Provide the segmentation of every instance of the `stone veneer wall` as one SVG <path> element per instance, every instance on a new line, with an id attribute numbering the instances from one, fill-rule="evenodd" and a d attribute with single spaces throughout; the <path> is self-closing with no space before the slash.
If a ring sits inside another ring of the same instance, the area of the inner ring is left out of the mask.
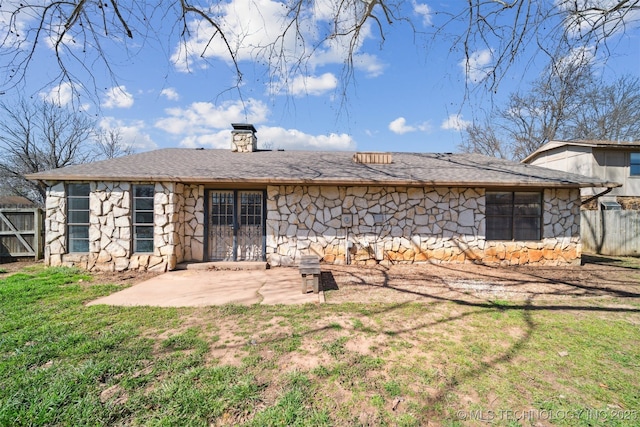
<path id="1" fill-rule="evenodd" d="M 548 189 L 544 191 L 543 239 L 539 241 L 523 242 L 485 241 L 485 188 L 346 187 L 338 186 L 269 186 L 267 192 L 266 252 L 270 265 L 288 265 L 296 263 L 302 254 L 316 254 L 321 256 L 324 262 L 341 264 L 348 261 L 355 264 L 367 264 L 401 262 L 481 262 L 491 264 L 524 264 L 531 263 L 557 265 L 579 263 L 580 257 L 579 222 L 580 190 L 562 190 Z M 352 227 L 344 226 L 342 218 L 345 214 L 352 217 Z M 347 250 L 347 241 L 353 243 Z"/>
<path id="2" fill-rule="evenodd" d="M 44 260 L 46 265 L 57 266 L 62 265 L 62 256 L 67 252 L 66 231 L 66 207 L 65 188 L 64 183 L 58 183 L 48 187 L 47 186 L 45 208 L 45 228 L 44 251 Z M 96 188 L 92 184 L 91 189 Z"/>
<path id="3" fill-rule="evenodd" d="M 183 254 L 182 260 L 191 260 L 200 261 L 204 260 L 205 218 L 205 191 L 203 185 L 189 185 L 177 184 L 176 191 L 183 196 L 183 209 L 180 210 L 179 223 L 182 248 L 178 252 Z"/>
<path id="4" fill-rule="evenodd" d="M 175 268 L 176 264 L 185 260 L 202 260 L 204 244 L 204 188 L 200 185 L 189 185 L 169 183 L 156 183 L 154 199 L 154 253 L 132 253 L 132 184 L 125 182 L 92 182 L 90 186 L 89 204 L 90 214 L 89 239 L 89 253 L 66 253 L 66 197 L 64 183 L 58 183 L 48 188 L 47 193 L 45 224 L 46 228 L 45 247 L 45 264 L 52 266 L 77 266 L 91 270 L 110 271 L 121 271 L 127 269 L 144 269 L 165 271 Z"/>
<path id="5" fill-rule="evenodd" d="M 350 262 L 356 264 L 431 262 L 481 262 L 489 264 L 564 264 L 579 263 L 581 251 L 579 236 L 580 206 L 580 190 L 544 189 L 543 239 L 539 241 L 523 242 L 485 241 L 485 188 L 448 188 L 309 186 L 269 186 L 267 190 L 266 252 L 268 261 L 274 266 L 295 264 L 303 254 L 318 254 L 327 263 L 341 263 Z M 156 183 L 154 201 L 154 254 L 132 254 L 131 189 L 133 184 L 124 182 L 99 182 L 90 184 L 90 249 L 88 254 L 66 254 L 66 203 L 64 183 L 52 185 L 47 191 L 45 257 L 47 265 L 74 265 L 93 270 L 119 271 L 129 269 L 171 270 L 179 261 L 204 261 L 205 235 L 205 191 L 203 185 L 175 183 Z M 343 215 L 352 217 L 352 225 L 343 224 Z"/>

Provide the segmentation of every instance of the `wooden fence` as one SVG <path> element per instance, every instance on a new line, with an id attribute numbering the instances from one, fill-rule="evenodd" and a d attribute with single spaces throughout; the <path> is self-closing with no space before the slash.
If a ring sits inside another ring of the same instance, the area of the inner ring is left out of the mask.
<path id="1" fill-rule="evenodd" d="M 37 208 L 0 208 L 0 259 L 4 261 L 8 258 L 31 257 L 38 259 L 42 258 L 43 250 L 43 221 L 42 210 Z"/>
<path id="2" fill-rule="evenodd" d="M 581 230 L 582 248 L 584 252 L 616 256 L 640 256 L 640 211 L 634 210 L 603 211 L 599 210 L 582 210 L 581 215 Z"/>

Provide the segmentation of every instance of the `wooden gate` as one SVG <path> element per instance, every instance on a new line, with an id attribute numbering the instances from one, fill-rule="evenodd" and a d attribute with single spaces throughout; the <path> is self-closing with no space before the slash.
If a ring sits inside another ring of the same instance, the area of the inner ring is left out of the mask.
<path id="1" fill-rule="evenodd" d="M 42 234 L 43 230 L 42 211 L 37 208 L 0 208 L 0 258 L 32 257 L 39 260 L 42 256 L 43 243 Z"/>

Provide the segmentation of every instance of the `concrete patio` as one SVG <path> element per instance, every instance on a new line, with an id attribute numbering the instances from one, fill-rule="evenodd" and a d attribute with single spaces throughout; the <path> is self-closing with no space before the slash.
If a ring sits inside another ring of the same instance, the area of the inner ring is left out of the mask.
<path id="1" fill-rule="evenodd" d="M 265 270 L 195 270 L 191 269 L 174 271 L 165 273 L 105 297 L 100 298 L 87 304 L 92 305 L 102 304 L 118 306 L 139 306 L 184 307 L 205 306 L 229 304 L 239 304 L 243 305 L 262 304 L 268 305 L 318 303 L 325 302 L 322 291 L 318 294 L 311 293 L 301 294 L 301 276 L 297 268 L 286 268 L 282 267 Z"/>

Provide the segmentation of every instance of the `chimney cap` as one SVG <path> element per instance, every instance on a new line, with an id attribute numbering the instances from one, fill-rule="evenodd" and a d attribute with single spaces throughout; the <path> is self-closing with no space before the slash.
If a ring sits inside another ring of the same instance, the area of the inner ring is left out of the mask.
<path id="1" fill-rule="evenodd" d="M 236 123 L 232 123 L 232 126 L 234 130 L 245 131 L 258 132 L 252 124 L 250 124 Z"/>

